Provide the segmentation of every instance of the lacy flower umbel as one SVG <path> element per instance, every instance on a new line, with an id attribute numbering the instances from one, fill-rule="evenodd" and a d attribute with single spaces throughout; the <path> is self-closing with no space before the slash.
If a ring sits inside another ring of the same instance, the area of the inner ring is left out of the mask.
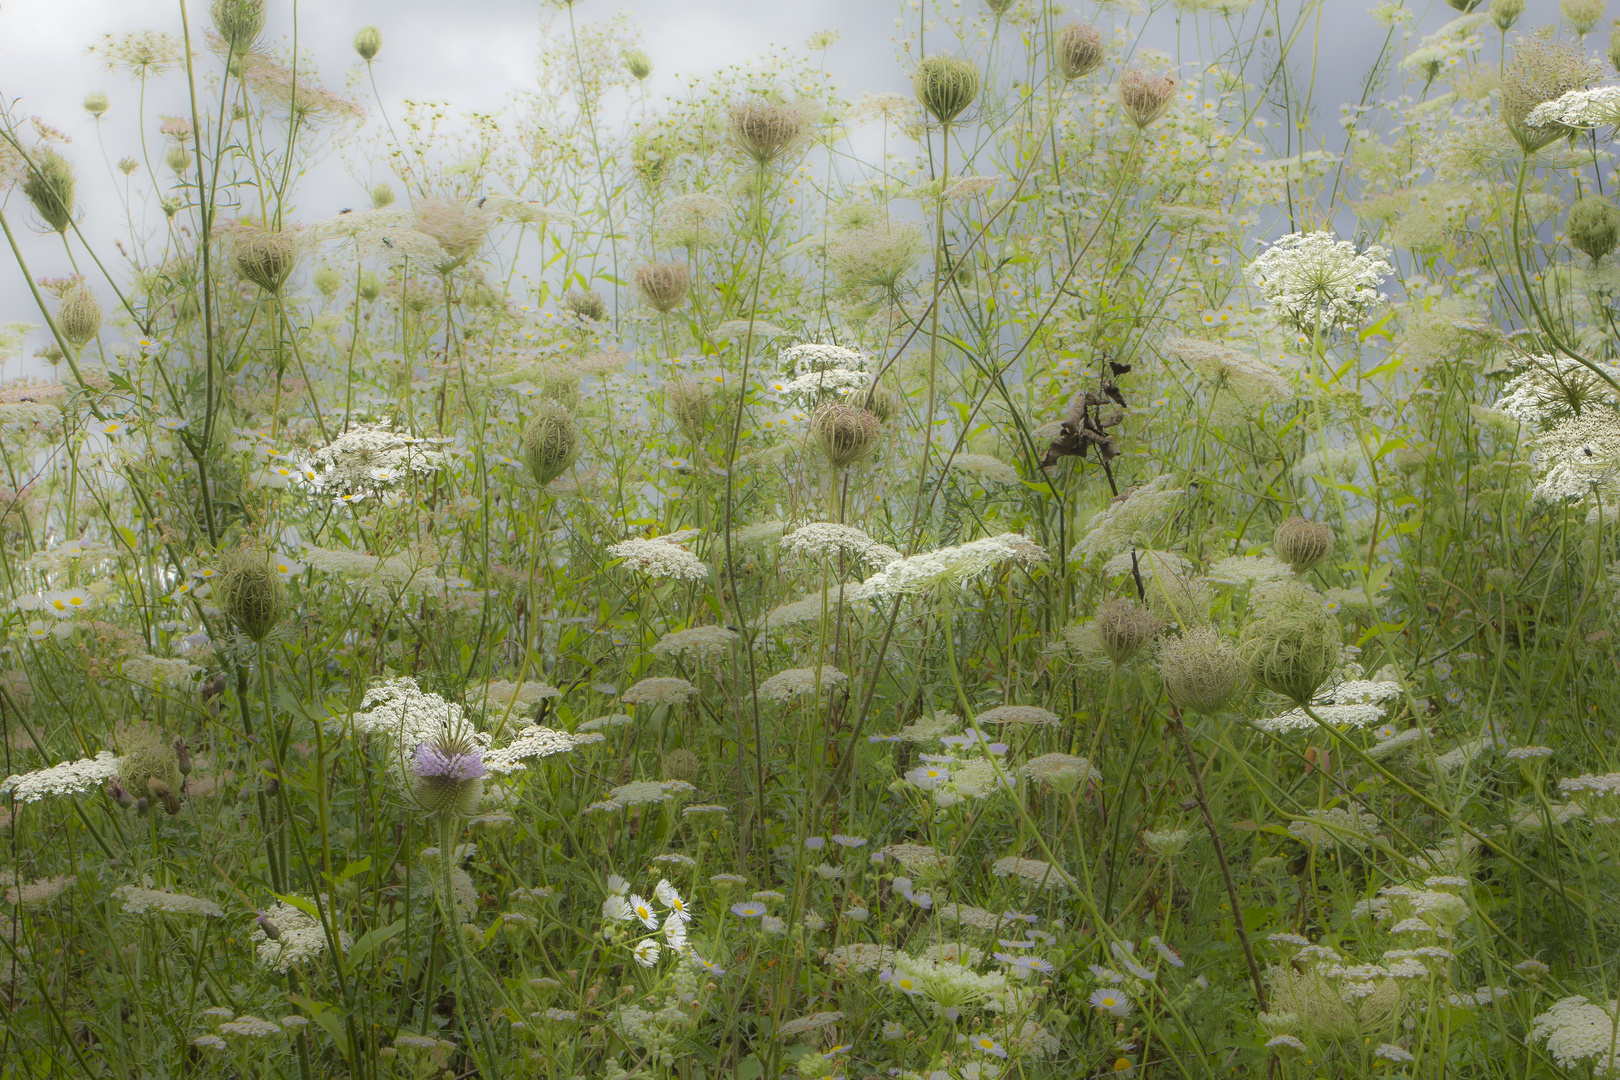
<path id="1" fill-rule="evenodd" d="M 1359 254 L 1354 246 L 1327 232 L 1293 233 L 1280 238 L 1250 264 L 1246 275 L 1260 290 L 1266 307 L 1276 316 L 1306 333 L 1339 328 L 1359 320 L 1384 299 L 1377 287 L 1394 272 L 1385 249 L 1374 246 Z"/>

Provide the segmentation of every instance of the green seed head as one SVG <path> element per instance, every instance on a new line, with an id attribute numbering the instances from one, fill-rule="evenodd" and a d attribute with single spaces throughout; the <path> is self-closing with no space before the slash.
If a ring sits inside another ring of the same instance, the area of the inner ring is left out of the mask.
<path id="1" fill-rule="evenodd" d="M 1267 605 L 1263 613 L 1244 629 L 1239 647 L 1249 675 L 1255 682 L 1297 704 L 1306 705 L 1332 676 L 1339 662 L 1342 631 L 1336 619 L 1326 611 L 1320 596 L 1304 586 L 1295 586 Z"/>
<path id="2" fill-rule="evenodd" d="M 356 35 L 354 42 L 354 48 L 363 61 L 370 63 L 379 52 L 382 42 L 382 36 L 379 29 L 374 26 L 368 26 L 361 29 Z"/>

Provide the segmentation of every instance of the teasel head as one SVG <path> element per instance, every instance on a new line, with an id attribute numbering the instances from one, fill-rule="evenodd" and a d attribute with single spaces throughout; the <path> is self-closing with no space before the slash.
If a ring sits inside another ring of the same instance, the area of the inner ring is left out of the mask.
<path id="1" fill-rule="evenodd" d="M 281 618 L 285 609 L 285 586 L 267 550 L 263 547 L 250 542 L 227 555 L 221 562 L 214 584 L 214 591 L 221 608 L 232 623 L 256 643 L 263 642 Z"/>
<path id="2" fill-rule="evenodd" d="M 91 290 L 81 281 L 66 291 L 62 296 L 55 315 L 56 324 L 64 339 L 73 346 L 80 348 L 96 337 L 102 326 L 102 312 Z"/>
<path id="3" fill-rule="evenodd" d="M 1115 664 L 1122 664 L 1136 655 L 1153 640 L 1164 627 L 1164 623 L 1148 609 L 1136 601 L 1124 598 L 1117 598 L 1102 605 L 1093 620 L 1096 631 L 1105 652 Z"/>
<path id="4" fill-rule="evenodd" d="M 1099 67 L 1107 55 L 1101 33 L 1094 25 L 1077 22 L 1066 25 L 1057 35 L 1054 42 L 1055 59 L 1059 70 L 1065 79 L 1072 80 L 1083 77 Z"/>
<path id="5" fill-rule="evenodd" d="M 661 313 L 668 313 L 680 305 L 686 298 L 690 283 L 690 271 L 684 262 L 656 262 L 638 267 L 634 274 L 635 285 L 648 304 Z"/>
<path id="6" fill-rule="evenodd" d="M 809 124 L 804 112 L 797 106 L 763 99 L 751 99 L 731 106 L 729 121 L 730 134 L 735 145 L 759 165 L 764 166 L 774 163 L 799 146 L 807 136 Z"/>
<path id="7" fill-rule="evenodd" d="M 1158 651 L 1158 665 L 1165 688 L 1172 702 L 1184 710 L 1205 715 L 1217 713 L 1234 695 L 1243 680 L 1242 666 L 1236 648 L 1214 626 L 1198 626 L 1162 640 Z"/>
<path id="8" fill-rule="evenodd" d="M 1273 545 L 1279 559 L 1288 564 L 1298 573 L 1303 573 L 1322 563 L 1332 552 L 1335 541 L 1334 533 L 1330 526 L 1293 516 L 1279 524 L 1274 531 Z"/>
<path id="9" fill-rule="evenodd" d="M 1168 108 L 1176 92 L 1176 81 L 1168 76 L 1156 75 L 1140 70 L 1129 70 L 1123 75 L 1120 86 L 1120 99 L 1122 110 L 1133 125 L 1140 129 L 1145 129 L 1161 117 Z"/>
<path id="10" fill-rule="evenodd" d="M 442 731 L 437 736 L 418 745 L 408 769 L 411 797 L 429 813 L 471 815 L 482 797 L 483 781 L 488 775 L 480 750 L 469 736 Z"/>
<path id="11" fill-rule="evenodd" d="M 1250 677 L 1260 685 L 1300 705 L 1306 705 L 1331 678 L 1339 663 L 1342 632 L 1337 619 L 1327 611 L 1320 595 L 1302 585 L 1294 585 L 1281 596 L 1273 599 L 1243 631 L 1239 647 Z"/>
<path id="12" fill-rule="evenodd" d="M 30 152 L 22 189 L 35 211 L 52 232 L 65 233 L 75 220 L 75 177 L 71 166 L 65 158 L 49 147 L 41 146 Z"/>
<path id="13" fill-rule="evenodd" d="M 297 248 L 295 238 L 287 232 L 249 227 L 240 232 L 235 239 L 232 250 L 233 262 L 238 273 L 272 294 L 279 293 L 296 264 Z"/>
<path id="14" fill-rule="evenodd" d="M 264 0 L 215 0 L 211 6 L 211 13 L 215 28 L 228 50 L 228 55 L 234 57 L 244 56 L 251 50 L 264 28 L 266 19 Z"/>
<path id="15" fill-rule="evenodd" d="M 972 62 L 956 57 L 937 55 L 921 59 L 913 75 L 913 91 L 925 110 L 943 124 L 949 124 L 971 106 L 979 94 L 981 82 L 980 70 Z"/>
<path id="16" fill-rule="evenodd" d="M 834 403 L 819 407 L 811 418 L 811 430 L 829 464 L 836 470 L 842 470 L 862 460 L 875 449 L 882 432 L 882 423 L 874 413 L 856 406 Z"/>
<path id="17" fill-rule="evenodd" d="M 578 443 L 578 427 L 566 409 L 556 402 L 547 401 L 541 403 L 535 414 L 527 423 L 522 434 L 524 460 L 537 483 L 542 487 L 548 485 L 570 467 L 577 453 Z"/>

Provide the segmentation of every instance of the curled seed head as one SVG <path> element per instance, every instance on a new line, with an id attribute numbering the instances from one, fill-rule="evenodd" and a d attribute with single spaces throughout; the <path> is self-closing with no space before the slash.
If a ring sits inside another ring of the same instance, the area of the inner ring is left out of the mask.
<path id="1" fill-rule="evenodd" d="M 211 6 L 211 13 L 215 28 L 231 56 L 241 57 L 251 49 L 264 29 L 266 17 L 264 0 L 215 0 Z"/>
<path id="2" fill-rule="evenodd" d="M 1174 703 L 1183 710 L 1207 715 L 1216 713 L 1230 700 L 1242 680 L 1243 670 L 1237 651 L 1214 627 L 1202 626 L 1184 630 L 1178 635 L 1166 638 L 1161 642 L 1158 654 L 1158 666 L 1167 692 Z"/>
<path id="3" fill-rule="evenodd" d="M 1105 652 L 1117 664 L 1129 660 L 1150 643 L 1163 627 L 1162 621 L 1149 610 L 1133 600 L 1120 598 L 1107 602 L 1098 609 L 1094 623 Z"/>
<path id="4" fill-rule="evenodd" d="M 1089 24 L 1075 22 L 1067 25 L 1057 34 L 1054 43 L 1055 59 L 1059 70 L 1066 79 L 1072 80 L 1084 77 L 1102 64 L 1106 54 L 1102 36 L 1097 28 Z"/>
<path id="5" fill-rule="evenodd" d="M 55 319 L 64 339 L 76 347 L 81 347 L 96 337 L 102 327 L 102 312 L 89 287 L 81 282 L 64 293 L 57 309 Z"/>
<path id="6" fill-rule="evenodd" d="M 574 461 L 578 444 L 578 427 L 564 407 L 554 401 L 545 401 L 524 428 L 522 436 L 524 459 L 537 483 L 544 488 L 564 472 Z"/>
<path id="7" fill-rule="evenodd" d="M 262 642 L 282 617 L 285 607 L 285 587 L 266 548 L 250 542 L 227 555 L 221 562 L 220 571 L 215 580 L 215 592 L 221 608 L 230 620 L 253 641 Z"/>
<path id="8" fill-rule="evenodd" d="M 270 293 L 278 293 L 292 271 L 296 261 L 296 246 L 293 236 L 284 232 L 250 228 L 245 230 L 237 237 L 232 250 L 235 267 L 238 273 Z"/>
<path id="9" fill-rule="evenodd" d="M 645 300 L 659 312 L 666 313 L 679 306 L 686 297 L 690 282 L 690 273 L 686 264 L 678 262 L 655 262 L 637 268 L 634 274 L 635 285 Z"/>
<path id="10" fill-rule="evenodd" d="M 1339 663 L 1342 632 L 1337 620 L 1326 610 L 1319 595 L 1304 586 L 1295 586 L 1267 605 L 1263 613 L 1244 629 L 1239 647 L 1250 677 L 1260 685 L 1301 705 L 1308 703 L 1333 673 Z"/>
<path id="11" fill-rule="evenodd" d="M 652 72 L 653 66 L 649 56 L 643 51 L 638 49 L 633 49 L 625 52 L 623 57 L 626 68 L 637 81 L 645 80 Z"/>
<path id="12" fill-rule="evenodd" d="M 356 53 L 367 63 L 371 62 L 379 52 L 382 42 L 382 36 L 380 30 L 374 26 L 367 26 L 358 31 L 353 42 Z"/>
<path id="13" fill-rule="evenodd" d="M 104 114 L 110 106 L 110 100 L 105 93 L 97 91 L 87 95 L 83 102 L 83 107 L 94 117 L 98 118 Z"/>
<path id="14" fill-rule="evenodd" d="M 1156 75 L 1140 70 L 1129 70 L 1123 75 L 1120 86 L 1120 98 L 1122 109 L 1129 120 L 1139 129 L 1145 129 L 1160 117 L 1168 108 L 1177 88 L 1176 81 L 1168 76 Z"/>
<path id="15" fill-rule="evenodd" d="M 575 290 L 564 294 L 559 303 L 564 311 L 591 322 L 605 322 L 610 314 L 605 300 L 596 290 Z"/>
<path id="16" fill-rule="evenodd" d="M 753 99 L 732 106 L 730 112 L 730 132 L 733 142 L 749 157 L 761 165 L 768 165 L 798 146 L 807 134 L 809 125 L 805 114 L 797 106 L 760 99 Z"/>
<path id="17" fill-rule="evenodd" d="M 1310 570 L 1327 558 L 1333 549 L 1335 538 L 1333 530 L 1328 525 L 1293 516 L 1279 524 L 1274 532 L 1273 545 L 1279 558 L 1300 573 Z"/>
<path id="18" fill-rule="evenodd" d="M 836 403 L 822 406 L 811 417 L 812 432 L 826 459 L 835 470 L 846 468 L 861 460 L 875 449 L 882 430 L 882 423 L 874 413 L 860 407 Z"/>
<path id="19" fill-rule="evenodd" d="M 686 748 L 678 748 L 663 756 L 662 771 L 664 779 L 692 782 L 698 776 L 701 768 L 701 761 L 694 752 Z"/>

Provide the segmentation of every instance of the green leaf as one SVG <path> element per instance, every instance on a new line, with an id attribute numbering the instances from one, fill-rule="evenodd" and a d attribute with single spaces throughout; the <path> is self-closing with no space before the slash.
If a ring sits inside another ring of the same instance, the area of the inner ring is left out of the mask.
<path id="1" fill-rule="evenodd" d="M 311 1020 L 325 1030 L 346 1060 L 352 1061 L 354 1057 L 353 1049 L 342 1016 L 331 1004 L 319 1002 L 300 994 L 288 993 L 287 998 L 306 1012 Z"/>
<path id="2" fill-rule="evenodd" d="M 294 895 L 271 894 L 279 900 L 321 922 L 318 908 L 310 901 Z"/>
<path id="3" fill-rule="evenodd" d="M 735 1080 L 758 1080 L 763 1072 L 763 1065 L 755 1054 L 751 1054 L 738 1062 L 735 1072 Z"/>
<path id="4" fill-rule="evenodd" d="M 386 926 L 373 929 L 363 934 L 345 954 L 345 958 L 349 965 L 354 966 L 362 962 L 383 943 L 403 931 L 406 920 L 400 919 Z"/>

